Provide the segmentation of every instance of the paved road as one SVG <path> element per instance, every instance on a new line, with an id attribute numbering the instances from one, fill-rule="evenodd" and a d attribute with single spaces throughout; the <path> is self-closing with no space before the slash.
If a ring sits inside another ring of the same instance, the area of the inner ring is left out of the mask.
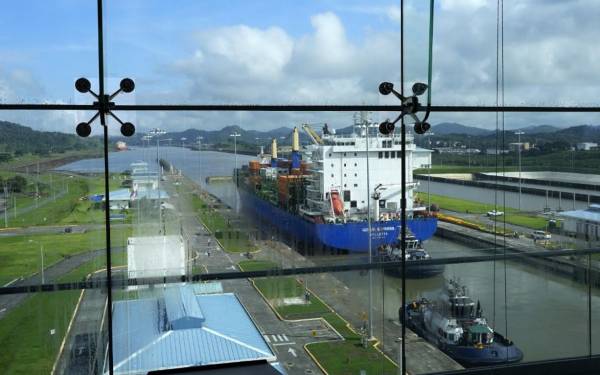
<path id="1" fill-rule="evenodd" d="M 44 273 L 45 284 L 51 284 L 56 282 L 63 275 L 91 260 L 106 253 L 105 249 L 101 249 L 73 255 L 45 268 Z M 32 294 L 27 293 L 22 294 L 0 295 L 0 319 L 12 309 Z M 41 275 L 37 273 L 34 275 L 14 281 L 10 286 L 28 286 L 41 284 Z M 123 251 L 123 248 L 116 248 L 112 250 L 115 252 Z"/>
<path id="2" fill-rule="evenodd" d="M 361 316 L 368 304 L 367 295 L 358 293 L 356 289 L 352 289 L 339 279 L 334 272 L 325 274 L 303 275 L 302 278 L 314 292 L 355 327 L 359 327 L 364 323 Z M 407 329 L 407 369 L 414 374 L 463 369 L 460 365 L 433 346 Z M 281 343 L 273 340 L 273 333 L 276 341 L 282 331 L 287 338 L 295 337 L 294 342 L 303 344 L 316 341 L 306 335 L 312 331 L 303 331 L 301 322 L 290 322 L 285 325 L 281 325 L 270 310 L 263 307 L 253 310 L 248 307 L 257 304 L 266 304 L 262 298 L 256 300 L 256 292 L 248 294 L 248 299 L 244 297 L 244 288 L 239 286 L 236 290 L 243 302 L 262 327 L 262 331 L 271 341 L 270 345 L 278 344 L 276 350 Z M 253 256 L 258 259 L 263 259 L 277 262 L 281 267 L 290 268 L 308 266 L 314 266 L 324 263 L 340 262 L 339 257 L 306 258 L 283 243 L 276 241 L 258 241 L 260 251 Z M 380 346 L 389 357 L 397 359 L 398 347 L 395 339 L 401 336 L 401 326 L 397 320 L 375 319 L 373 331 L 380 342 Z M 216 259 L 221 256 L 219 264 L 212 262 L 205 262 L 209 272 L 218 272 L 230 268 L 232 263 L 243 258 L 238 254 L 217 253 L 216 258 L 211 251 L 211 258 Z M 233 217 L 233 212 L 226 207 L 222 207 L 218 212 L 232 220 L 239 220 Z M 289 353 L 278 351 L 278 356 L 284 362 L 290 357 Z M 382 304 L 376 303 L 374 314 L 382 317 L 382 312 L 376 309 Z M 324 332 L 326 340 L 334 340 L 334 336 Z M 292 373 L 302 369 L 296 365 Z M 293 324 L 300 324 L 300 334 L 297 328 Z M 317 324 L 314 319 L 310 324 Z M 305 361 L 313 362 L 306 357 Z M 355 272 L 354 276 L 358 276 L 359 272 Z M 283 358 L 279 356 L 289 354 Z M 365 291 L 366 285 L 361 289 Z M 312 328 L 319 330 L 318 326 Z"/>
<path id="3" fill-rule="evenodd" d="M 83 233 L 92 230 L 105 230 L 105 224 L 100 224 L 63 225 L 38 226 L 11 228 L 0 228 L 0 237 L 5 237 L 29 235 L 48 234 L 56 234 L 65 233 L 65 230 L 71 230 L 71 233 Z M 111 229 L 121 228 L 130 227 L 132 224 L 115 224 L 111 223 Z"/>
<path id="4" fill-rule="evenodd" d="M 327 327 L 319 320 L 315 320 L 304 322 L 289 322 L 279 320 L 273 311 L 247 279 L 226 280 L 222 284 L 225 292 L 232 292 L 236 294 L 252 318 L 268 344 L 276 355 L 279 361 L 291 375 L 299 374 L 322 373 L 303 349 L 304 344 L 315 341 L 325 341 L 337 339 L 337 335 Z M 237 263 L 246 258 L 240 254 L 227 253 L 218 244 L 216 240 L 204 227 L 190 209 L 190 205 L 178 201 L 177 206 L 183 220 L 183 233 L 189 244 L 193 254 L 197 255 L 196 262 L 196 268 L 200 267 L 209 272 L 215 272 L 238 271 Z M 321 337 L 315 338 L 311 336 L 312 330 L 319 330 Z"/>

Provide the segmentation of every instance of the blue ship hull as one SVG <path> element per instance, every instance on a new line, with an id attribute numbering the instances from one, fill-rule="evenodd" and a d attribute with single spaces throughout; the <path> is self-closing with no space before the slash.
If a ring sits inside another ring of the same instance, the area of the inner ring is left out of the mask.
<path id="1" fill-rule="evenodd" d="M 439 333 L 428 330 L 425 326 L 422 320 L 422 315 L 412 319 L 409 312 L 410 304 L 407 304 L 404 311 L 407 312 L 406 321 L 407 327 L 420 336 L 436 346 L 450 357 L 462 365 L 466 367 L 486 366 L 515 363 L 520 362 L 523 358 L 523 352 L 513 343 L 497 332 L 494 332 L 494 343 L 479 347 L 471 345 L 451 345 L 443 343 L 439 338 Z"/>
<path id="2" fill-rule="evenodd" d="M 509 345 L 501 343 L 504 339 L 504 337 L 494 332 L 496 342 L 483 348 L 478 348 L 471 346 L 444 346 L 440 348 L 458 362 L 467 367 L 495 365 L 512 363 L 516 363 L 522 360 L 523 354 L 521 350 L 513 344 Z"/>
<path id="3" fill-rule="evenodd" d="M 320 224 L 314 223 L 300 216 L 284 210 L 258 197 L 242 188 L 238 189 L 241 199 L 243 209 L 249 214 L 263 221 L 271 224 L 280 230 L 302 241 L 309 243 L 315 242 L 324 246 L 331 248 L 343 250 L 354 253 L 368 252 L 369 246 L 368 224 L 366 221 L 335 224 Z M 394 243 L 400 235 L 401 224 L 399 220 L 392 220 L 383 222 L 373 222 L 371 228 L 371 246 L 373 250 L 382 245 Z M 427 240 L 433 236 L 437 227 L 437 218 L 415 218 L 407 220 L 407 227 L 417 239 L 421 241 Z"/>

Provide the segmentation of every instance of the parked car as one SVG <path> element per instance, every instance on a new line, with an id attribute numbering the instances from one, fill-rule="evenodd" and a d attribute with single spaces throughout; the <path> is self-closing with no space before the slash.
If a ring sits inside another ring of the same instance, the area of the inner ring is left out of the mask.
<path id="1" fill-rule="evenodd" d="M 488 211 L 487 214 L 488 217 L 493 217 L 500 216 L 504 215 L 504 212 L 500 211 L 492 210 L 493 211 Z"/>
<path id="2" fill-rule="evenodd" d="M 532 235 L 535 240 L 550 240 L 551 238 L 551 234 L 547 232 L 540 230 L 535 230 Z"/>

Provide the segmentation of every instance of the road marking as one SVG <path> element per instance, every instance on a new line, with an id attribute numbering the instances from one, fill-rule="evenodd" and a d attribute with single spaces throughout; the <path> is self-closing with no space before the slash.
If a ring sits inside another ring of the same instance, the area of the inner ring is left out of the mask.
<path id="1" fill-rule="evenodd" d="M 284 342 L 282 341 L 289 341 L 287 339 L 285 340 L 283 338 L 281 335 L 277 335 L 277 338 L 280 340 L 278 341 Z"/>
<path id="2" fill-rule="evenodd" d="M 269 338 L 268 339 L 268 335 L 263 335 L 263 336 L 267 343 L 270 343 L 271 342 Z"/>
<path id="3" fill-rule="evenodd" d="M 14 283 L 15 282 L 19 280 L 19 278 L 16 278 L 11 281 L 5 284 L 3 287 L 7 287 Z"/>
<path id="4" fill-rule="evenodd" d="M 288 354 L 289 352 L 293 357 L 297 357 L 297 355 L 294 349 L 290 347 L 288 350 Z"/>
<path id="5" fill-rule="evenodd" d="M 284 334 L 282 334 L 282 335 L 284 339 L 284 341 L 289 341 L 286 335 Z"/>
<path id="6" fill-rule="evenodd" d="M 282 343 L 278 343 L 272 344 L 274 346 L 287 346 L 294 345 L 297 343 L 293 342 L 286 342 Z"/>
<path id="7" fill-rule="evenodd" d="M 274 342 L 278 342 L 276 335 L 271 335 Z"/>

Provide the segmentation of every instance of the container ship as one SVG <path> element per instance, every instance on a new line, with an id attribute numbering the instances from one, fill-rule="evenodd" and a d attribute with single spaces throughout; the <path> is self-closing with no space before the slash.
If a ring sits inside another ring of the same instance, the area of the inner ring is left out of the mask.
<path id="1" fill-rule="evenodd" d="M 238 187 L 242 209 L 249 215 L 305 244 L 307 250 L 319 248 L 331 253 L 364 253 L 372 249 L 373 253 L 381 246 L 397 242 L 401 228 L 401 142 L 399 134 L 379 135 L 378 126 L 362 115 L 355 117 L 352 134 L 337 134 L 325 124 L 320 135 L 308 125 L 302 126 L 314 143 L 300 150 L 299 133 L 297 126 L 293 131 L 290 158 L 279 158 L 276 138 L 272 140 L 271 154 L 265 154 L 262 149 L 257 159 L 235 171 L 235 180 Z M 429 215 L 426 208 L 414 202 L 414 194 L 417 183 L 413 181 L 413 169 L 416 163 L 415 158 L 423 156 L 429 150 L 422 150 L 419 156 L 411 134 L 407 134 L 406 155 L 407 181 L 407 226 L 410 234 L 420 241 L 426 240 L 435 234 L 438 219 Z"/>

